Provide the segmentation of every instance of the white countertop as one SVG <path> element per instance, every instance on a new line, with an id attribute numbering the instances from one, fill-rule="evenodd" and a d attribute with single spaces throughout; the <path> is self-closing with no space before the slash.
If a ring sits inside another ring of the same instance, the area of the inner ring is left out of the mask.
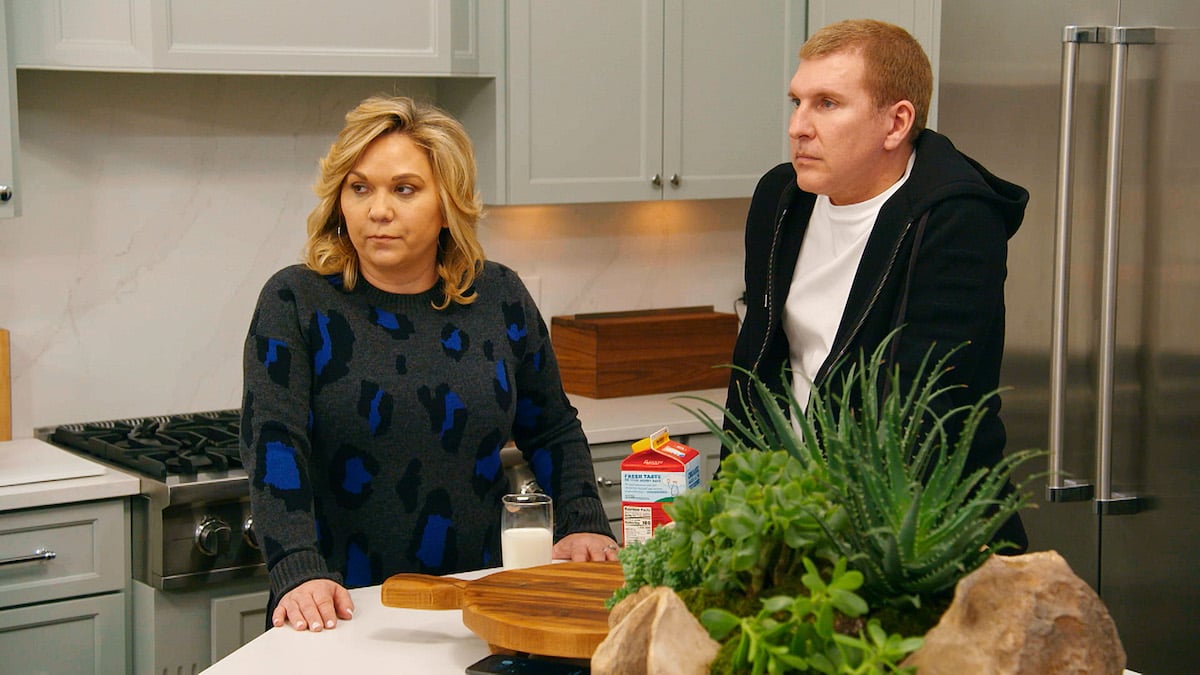
<path id="1" fill-rule="evenodd" d="M 281 673 L 292 675 L 311 673 L 371 673 L 375 672 L 461 675 L 469 665 L 489 654 L 488 644 L 463 625 L 461 610 L 417 610 L 386 607 L 381 604 L 381 586 L 372 586 L 350 590 L 355 606 L 354 619 L 339 622 L 334 629 L 319 632 L 297 631 L 289 627 L 270 629 L 204 671 L 206 675 Z M 499 568 L 453 576 L 475 580 Z"/>
<path id="2" fill-rule="evenodd" d="M 381 586 L 372 586 L 350 590 L 355 606 L 354 619 L 347 621 L 339 621 L 336 628 L 316 633 L 296 631 L 288 627 L 269 630 L 204 671 L 204 675 L 259 675 L 263 673 L 286 673 L 290 675 L 375 672 L 462 675 L 466 667 L 490 653 L 486 642 L 464 627 L 461 610 L 416 610 L 384 607 L 381 602 Z M 452 576 L 474 580 L 500 569 L 496 568 Z M 1125 675 L 1139 675 L 1126 669 Z"/>
<path id="3" fill-rule="evenodd" d="M 6 472 L 30 471 L 52 465 L 65 468 L 57 474 L 65 477 L 51 480 L 42 480 L 0 487 L 0 512 L 14 510 L 129 496 L 139 494 L 141 481 L 136 477 L 43 442 L 29 439 L 20 440 L 0 442 L 0 464 Z M 84 477 L 70 477 L 73 473 L 69 467 L 74 465 L 87 468 L 77 473 L 94 473 Z"/>
<path id="4" fill-rule="evenodd" d="M 567 396 L 579 412 L 579 417 L 589 443 L 629 442 L 644 438 L 665 426 L 673 437 L 707 432 L 706 426 L 681 406 L 706 412 L 720 423 L 721 411 L 698 401 L 680 397 L 697 396 L 715 403 L 723 407 L 725 403 L 726 389 L 714 389 L 603 399 L 595 399 L 573 394 Z"/>

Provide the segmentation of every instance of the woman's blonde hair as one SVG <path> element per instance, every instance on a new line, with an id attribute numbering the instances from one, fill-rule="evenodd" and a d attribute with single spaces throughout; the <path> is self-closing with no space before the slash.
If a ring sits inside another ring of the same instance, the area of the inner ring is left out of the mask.
<path id="1" fill-rule="evenodd" d="M 485 257 L 476 233 L 476 224 L 482 212 L 482 201 L 476 190 L 476 167 L 472 143 L 460 123 L 436 107 L 407 98 L 380 95 L 367 98 L 345 116 L 345 125 L 320 163 L 320 175 L 313 189 L 320 201 L 307 218 L 307 239 L 302 258 L 307 267 L 321 274 L 341 273 L 345 289 L 353 289 L 359 277 L 359 256 L 348 238 L 340 231 L 346 224 L 340 206 L 340 194 L 345 179 L 369 144 L 387 133 L 403 133 L 427 153 L 436 181 L 441 212 L 446 226 L 439 235 L 436 270 L 443 283 L 444 298 L 433 306 L 443 310 L 452 302 L 471 304 L 475 298 L 472 286 L 483 265 Z"/>

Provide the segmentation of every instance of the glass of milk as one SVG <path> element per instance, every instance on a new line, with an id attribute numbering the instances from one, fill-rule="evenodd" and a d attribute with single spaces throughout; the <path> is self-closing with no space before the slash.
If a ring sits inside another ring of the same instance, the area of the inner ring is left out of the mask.
<path id="1" fill-rule="evenodd" d="M 504 494 L 502 501 L 503 510 L 501 527 L 503 568 L 514 569 L 547 564 L 551 562 L 554 530 L 552 498 L 542 493 Z"/>

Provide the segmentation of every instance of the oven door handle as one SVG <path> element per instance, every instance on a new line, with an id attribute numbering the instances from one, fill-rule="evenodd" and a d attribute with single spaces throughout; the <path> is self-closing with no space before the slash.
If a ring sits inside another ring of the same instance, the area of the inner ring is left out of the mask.
<path id="1" fill-rule="evenodd" d="M 0 559 L 0 566 L 4 566 L 43 561 L 56 559 L 57 555 L 54 551 L 38 548 L 32 554 L 8 558 L 4 559 Z"/>

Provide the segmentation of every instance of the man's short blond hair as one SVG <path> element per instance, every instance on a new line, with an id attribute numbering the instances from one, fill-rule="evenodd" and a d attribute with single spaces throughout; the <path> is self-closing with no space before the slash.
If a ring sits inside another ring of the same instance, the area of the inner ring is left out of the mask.
<path id="1" fill-rule="evenodd" d="M 911 102 L 915 110 L 914 124 L 909 137 L 910 142 L 925 128 L 932 94 L 933 82 L 932 69 L 928 58 L 918 41 L 903 28 L 889 23 L 868 19 L 840 21 L 820 28 L 802 46 L 799 53 L 801 59 L 817 58 L 851 50 L 862 55 L 865 63 L 864 84 L 881 109 L 903 100 Z"/>

